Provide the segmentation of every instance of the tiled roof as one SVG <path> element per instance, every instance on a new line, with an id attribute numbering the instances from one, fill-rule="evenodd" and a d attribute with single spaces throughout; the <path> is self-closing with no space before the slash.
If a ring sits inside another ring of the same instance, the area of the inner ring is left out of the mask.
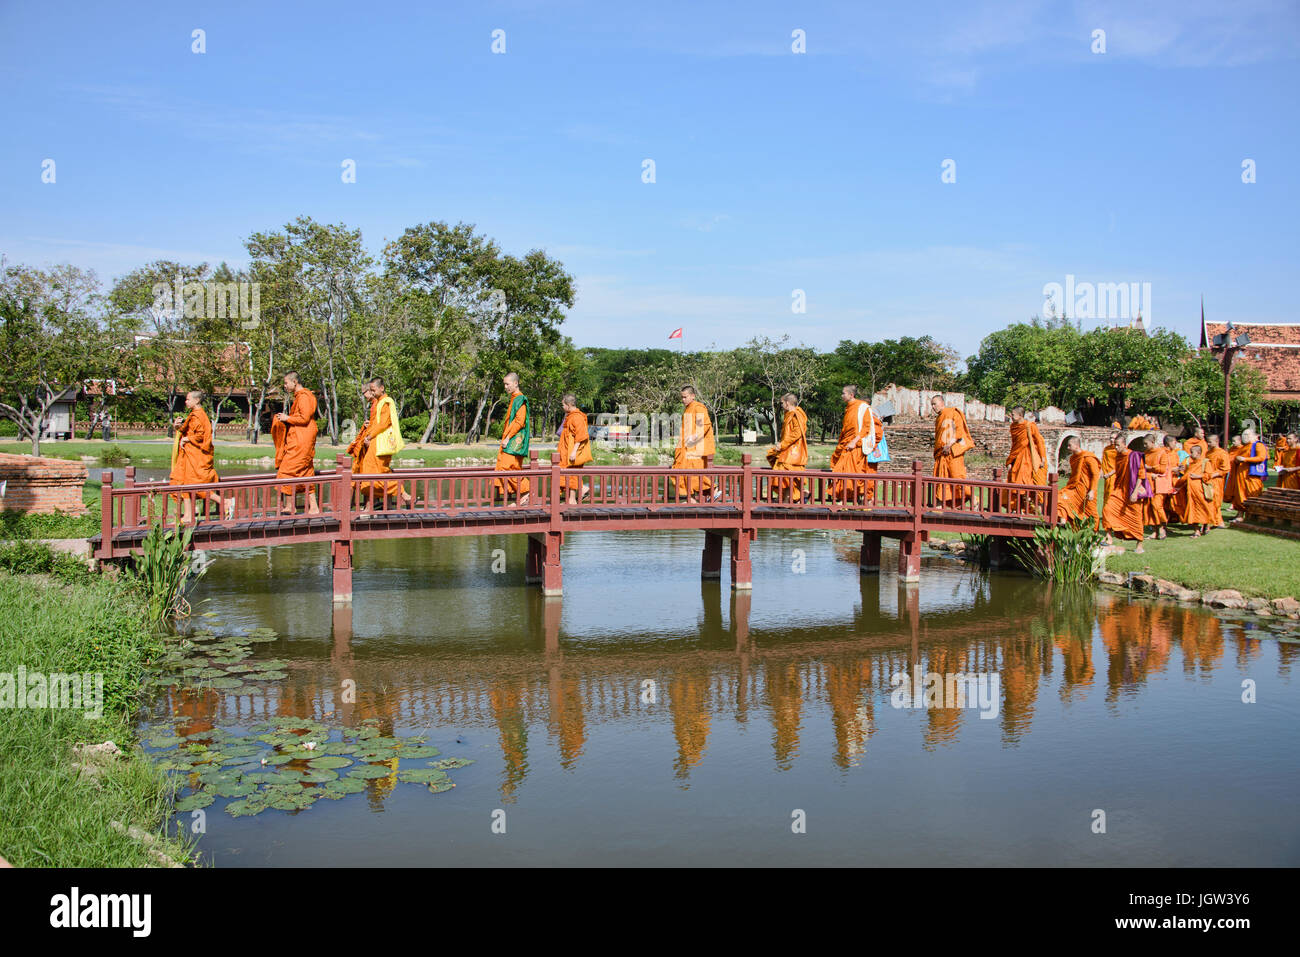
<path id="1" fill-rule="evenodd" d="M 1245 333 L 1251 342 L 1236 353 L 1235 361 L 1246 361 L 1260 370 L 1268 382 L 1268 391 L 1265 397 L 1272 399 L 1300 399 L 1300 323 L 1233 323 L 1233 335 Z M 1227 323 L 1205 321 L 1202 325 L 1201 348 L 1207 348 L 1215 336 L 1226 332 Z"/>

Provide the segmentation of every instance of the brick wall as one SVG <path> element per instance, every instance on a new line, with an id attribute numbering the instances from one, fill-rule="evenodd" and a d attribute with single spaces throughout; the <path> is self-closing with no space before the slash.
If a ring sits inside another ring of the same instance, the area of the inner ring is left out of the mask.
<path id="1" fill-rule="evenodd" d="M 84 515 L 87 511 L 83 499 L 83 490 L 87 477 L 87 468 L 80 463 L 48 458 L 0 453 L 0 508 L 44 514 Z"/>

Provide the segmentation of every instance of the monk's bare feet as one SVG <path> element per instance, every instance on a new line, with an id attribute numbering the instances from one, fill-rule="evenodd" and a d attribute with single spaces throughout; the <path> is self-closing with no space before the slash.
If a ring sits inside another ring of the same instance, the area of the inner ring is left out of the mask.
<path id="1" fill-rule="evenodd" d="M 525 493 L 519 499 L 517 505 L 522 506 L 527 505 L 529 501 L 529 494 Z"/>
<path id="2" fill-rule="evenodd" d="M 1134 550 L 1135 554 L 1141 554 L 1145 552 L 1143 546 L 1140 542 Z"/>

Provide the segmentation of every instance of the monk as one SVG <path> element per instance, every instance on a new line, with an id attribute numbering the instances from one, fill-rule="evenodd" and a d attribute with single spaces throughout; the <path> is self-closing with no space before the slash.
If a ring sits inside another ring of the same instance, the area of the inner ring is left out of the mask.
<path id="1" fill-rule="evenodd" d="M 386 392 L 386 386 L 382 378 L 374 378 L 363 389 L 363 397 L 370 407 L 366 426 L 349 447 L 348 452 L 357 464 L 354 471 L 365 476 L 392 473 L 391 460 L 405 445 L 398 426 L 395 401 Z M 402 508 L 410 508 L 412 498 L 397 481 L 364 483 L 361 489 L 362 496 L 369 494 L 370 510 L 374 512 L 376 494 L 382 494 L 386 500 L 390 496 L 400 501 Z"/>
<path id="2" fill-rule="evenodd" d="M 1163 444 L 1154 446 L 1143 456 L 1147 474 L 1153 484 L 1153 494 L 1145 502 L 1144 524 L 1154 526 L 1153 539 L 1162 540 L 1167 537 L 1167 525 L 1170 519 L 1170 506 L 1174 493 L 1173 474 L 1178 465 L 1177 456 L 1173 448 L 1176 443 L 1172 436 L 1166 436 Z"/>
<path id="3" fill-rule="evenodd" d="M 1282 434 L 1277 434 L 1274 446 L 1274 455 L 1273 462 L 1275 467 L 1279 467 L 1283 465 L 1283 460 L 1286 453 L 1291 447 L 1288 437 Z"/>
<path id="4" fill-rule="evenodd" d="M 934 460 L 933 475 L 940 478 L 959 479 L 968 476 L 964 457 L 975 445 L 962 411 L 954 407 L 945 407 L 942 395 L 935 395 L 931 401 L 931 408 L 935 415 Z M 941 508 L 955 504 L 963 505 L 968 498 L 968 486 L 940 486 L 939 501 L 936 505 Z"/>
<path id="5" fill-rule="evenodd" d="M 1176 480 L 1176 484 L 1186 492 L 1185 522 L 1196 527 L 1192 537 L 1199 537 L 1206 534 L 1217 518 L 1222 522 L 1215 508 L 1217 495 L 1210 475 L 1213 471 L 1200 445 L 1193 445 L 1190 451 L 1190 459 Z"/>
<path id="6" fill-rule="evenodd" d="M 1144 415 L 1136 414 L 1130 420 L 1128 426 L 1129 430 L 1147 430 L 1156 428 Z"/>
<path id="7" fill-rule="evenodd" d="M 781 443 L 768 449 L 767 458 L 771 468 L 778 471 L 805 471 L 809 457 L 807 439 L 807 415 L 798 404 L 798 398 L 792 393 L 786 393 L 781 400 L 784 412 Z M 802 500 L 802 483 L 793 479 L 782 479 L 773 483 L 779 500 L 798 502 Z"/>
<path id="8" fill-rule="evenodd" d="M 1083 449 L 1078 436 L 1070 436 L 1067 441 L 1070 473 L 1068 483 L 1062 490 L 1058 499 L 1057 519 L 1060 524 L 1071 520 L 1092 519 L 1094 527 L 1099 527 L 1100 523 L 1096 500 L 1097 486 L 1102 474 L 1102 463 L 1096 455 Z"/>
<path id="9" fill-rule="evenodd" d="M 883 423 L 866 401 L 856 397 L 857 385 L 845 385 L 842 390 L 845 410 L 840 438 L 831 456 L 830 467 L 832 472 L 858 474 L 878 472 L 876 465 L 867 461 L 867 456 L 876 446 L 883 435 Z M 832 483 L 832 496 L 839 502 L 869 504 L 875 497 L 874 483 L 861 481 L 851 483 L 839 480 Z"/>
<path id="10" fill-rule="evenodd" d="M 1207 437 L 1209 451 L 1206 457 L 1206 470 L 1203 476 L 1203 481 L 1208 481 L 1211 485 L 1215 496 L 1212 504 L 1213 518 L 1208 527 L 1223 527 L 1222 506 L 1224 501 L 1226 480 L 1230 473 L 1232 460 L 1228 452 L 1220 447 L 1220 438 L 1216 433 Z"/>
<path id="11" fill-rule="evenodd" d="M 1013 484 L 1026 485 L 1046 485 L 1046 445 L 1036 422 L 1027 420 L 1023 406 L 1015 406 L 1011 411 L 1011 448 L 1006 461 L 1008 468 L 1006 481 Z M 1014 497 L 1020 500 L 1019 509 L 1023 511 L 1028 493 L 1019 493 Z"/>
<path id="12" fill-rule="evenodd" d="M 290 410 L 275 415 L 272 426 L 272 437 L 276 450 L 277 477 L 292 478 L 314 477 L 315 473 L 314 457 L 318 431 L 316 420 L 317 402 L 313 393 L 302 385 L 297 372 L 287 372 L 283 380 L 284 392 L 293 399 Z M 305 508 L 308 514 L 316 515 L 320 514 L 315 485 L 298 485 L 280 486 L 281 514 L 294 514 L 296 493 L 301 490 L 306 492 Z"/>
<path id="13" fill-rule="evenodd" d="M 686 385 L 680 389 L 680 397 L 684 407 L 683 412 L 681 436 L 675 451 L 673 467 L 677 469 L 702 469 L 709 468 L 716 450 L 715 436 L 710 414 L 704 404 L 698 400 L 694 386 Z M 713 489 L 712 479 L 707 476 L 676 479 L 677 497 L 686 497 L 689 503 L 698 504 L 698 495 L 713 492 L 712 499 L 721 498 L 722 488 Z"/>
<path id="14" fill-rule="evenodd" d="M 1201 446 L 1203 456 L 1207 456 L 1209 452 L 1209 446 L 1206 440 L 1205 431 L 1202 426 L 1197 425 L 1193 432 L 1193 436 L 1184 440 L 1181 447 L 1190 454 L 1192 446 Z"/>
<path id="15" fill-rule="evenodd" d="M 187 393 L 185 404 L 188 413 L 175 429 L 172 465 L 168 483 L 174 485 L 214 484 L 220 481 L 215 468 L 212 424 L 201 404 L 205 394 L 195 390 Z M 186 524 L 193 523 L 194 499 L 220 502 L 220 492 L 210 491 L 176 496 L 182 509 L 182 521 Z M 226 519 L 233 515 L 234 497 L 226 499 Z"/>
<path id="16" fill-rule="evenodd" d="M 1228 487 L 1229 498 L 1235 510 L 1240 514 L 1246 501 L 1261 491 L 1266 473 L 1269 451 L 1267 446 L 1259 440 L 1253 429 L 1243 431 L 1241 451 L 1234 459 Z M 1264 474 L 1251 474 L 1257 471 Z"/>
<path id="17" fill-rule="evenodd" d="M 509 400 L 509 406 L 503 426 L 502 437 L 495 465 L 496 471 L 520 471 L 528 454 L 531 428 L 528 400 L 519 389 L 519 379 L 517 373 L 509 372 L 503 378 L 503 384 Z M 527 478 L 516 479 L 496 479 L 495 486 L 502 494 L 507 506 L 522 506 L 528 504 L 530 485 Z M 517 494 L 517 501 L 512 504 L 509 500 L 511 493 Z"/>
<path id="18" fill-rule="evenodd" d="M 1295 432 L 1290 432 L 1284 437 L 1287 447 L 1279 460 L 1278 469 L 1279 478 L 1277 484 L 1279 488 L 1300 489 L 1300 436 Z"/>
<path id="19" fill-rule="evenodd" d="M 1112 544 L 1112 534 L 1137 541 L 1136 553 L 1142 553 L 1145 535 L 1144 518 L 1144 500 L 1151 495 L 1151 484 L 1146 474 L 1143 456 L 1155 446 L 1151 436 L 1146 436 L 1139 444 L 1139 448 L 1127 450 L 1126 455 L 1117 460 L 1117 473 L 1113 493 L 1108 495 L 1103 512 L 1103 525 L 1107 533 L 1106 545 Z"/>
<path id="20" fill-rule="evenodd" d="M 1111 440 L 1104 449 L 1101 457 L 1102 469 L 1102 476 L 1104 483 L 1103 501 L 1107 500 L 1116 486 L 1117 464 L 1126 452 L 1122 441 L 1123 431 L 1117 431 L 1112 434 Z"/>
<path id="21" fill-rule="evenodd" d="M 570 393 L 563 396 L 561 402 L 565 417 L 561 427 L 557 449 L 560 467 L 566 469 L 581 468 L 593 460 L 590 444 L 587 416 L 577 408 L 576 395 Z M 588 484 L 580 481 L 577 476 L 569 476 L 563 480 L 568 504 L 575 504 L 588 496 L 590 489 Z"/>

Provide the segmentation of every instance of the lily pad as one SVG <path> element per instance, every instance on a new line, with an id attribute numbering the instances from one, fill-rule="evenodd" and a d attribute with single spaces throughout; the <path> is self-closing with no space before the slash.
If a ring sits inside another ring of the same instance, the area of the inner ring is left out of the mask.
<path id="1" fill-rule="evenodd" d="M 366 786 L 363 779 L 354 777 L 344 777 L 326 784 L 322 789 L 325 793 L 333 793 L 344 794 L 359 793 L 365 790 Z"/>
<path id="2" fill-rule="evenodd" d="M 414 746 L 407 746 L 400 749 L 398 756 L 409 759 L 433 757 L 438 756 L 441 752 L 437 748 L 426 745 L 418 745 Z"/>
<path id="3" fill-rule="evenodd" d="M 300 779 L 304 783 L 321 784 L 337 780 L 339 777 L 338 772 L 331 770 L 313 768 L 303 772 Z"/>
<path id="4" fill-rule="evenodd" d="M 434 769 L 413 769 L 400 771 L 398 775 L 398 780 L 407 783 L 416 783 L 431 784 L 447 780 L 448 776 L 445 771 Z"/>
<path id="5" fill-rule="evenodd" d="M 267 806 L 263 800 L 256 800 L 251 797 L 247 799 L 232 801 L 226 805 L 225 811 L 235 817 L 255 815 L 265 810 Z"/>
<path id="6" fill-rule="evenodd" d="M 150 747 L 158 749 L 164 749 L 173 747 L 179 744 L 184 738 L 173 736 L 162 736 L 149 739 L 148 743 Z"/>
<path id="7" fill-rule="evenodd" d="M 207 807 L 213 803 L 215 799 L 212 793 L 201 791 L 192 794 L 176 802 L 173 809 L 178 812 L 186 812 Z"/>
<path id="8" fill-rule="evenodd" d="M 475 763 L 473 759 L 461 758 L 447 758 L 435 762 L 431 762 L 430 766 L 434 768 L 445 769 L 452 769 L 461 768 L 469 765 Z"/>
<path id="9" fill-rule="evenodd" d="M 336 769 L 346 767 L 354 763 L 350 758 L 332 755 L 324 755 L 326 756 L 316 757 L 309 761 L 309 767 L 316 769 Z"/>
<path id="10" fill-rule="evenodd" d="M 223 782 L 212 787 L 212 792 L 216 795 L 223 798 L 230 798 L 245 797 L 254 793 L 257 789 L 254 785 L 242 782 Z"/>
<path id="11" fill-rule="evenodd" d="M 348 772 L 348 777 L 363 779 L 375 779 L 389 776 L 393 772 L 389 767 L 366 764 L 353 769 Z"/>
<path id="12" fill-rule="evenodd" d="M 428 790 L 433 793 L 442 793 L 455 787 L 455 783 L 448 779 L 445 781 L 435 782 L 428 785 Z"/>

